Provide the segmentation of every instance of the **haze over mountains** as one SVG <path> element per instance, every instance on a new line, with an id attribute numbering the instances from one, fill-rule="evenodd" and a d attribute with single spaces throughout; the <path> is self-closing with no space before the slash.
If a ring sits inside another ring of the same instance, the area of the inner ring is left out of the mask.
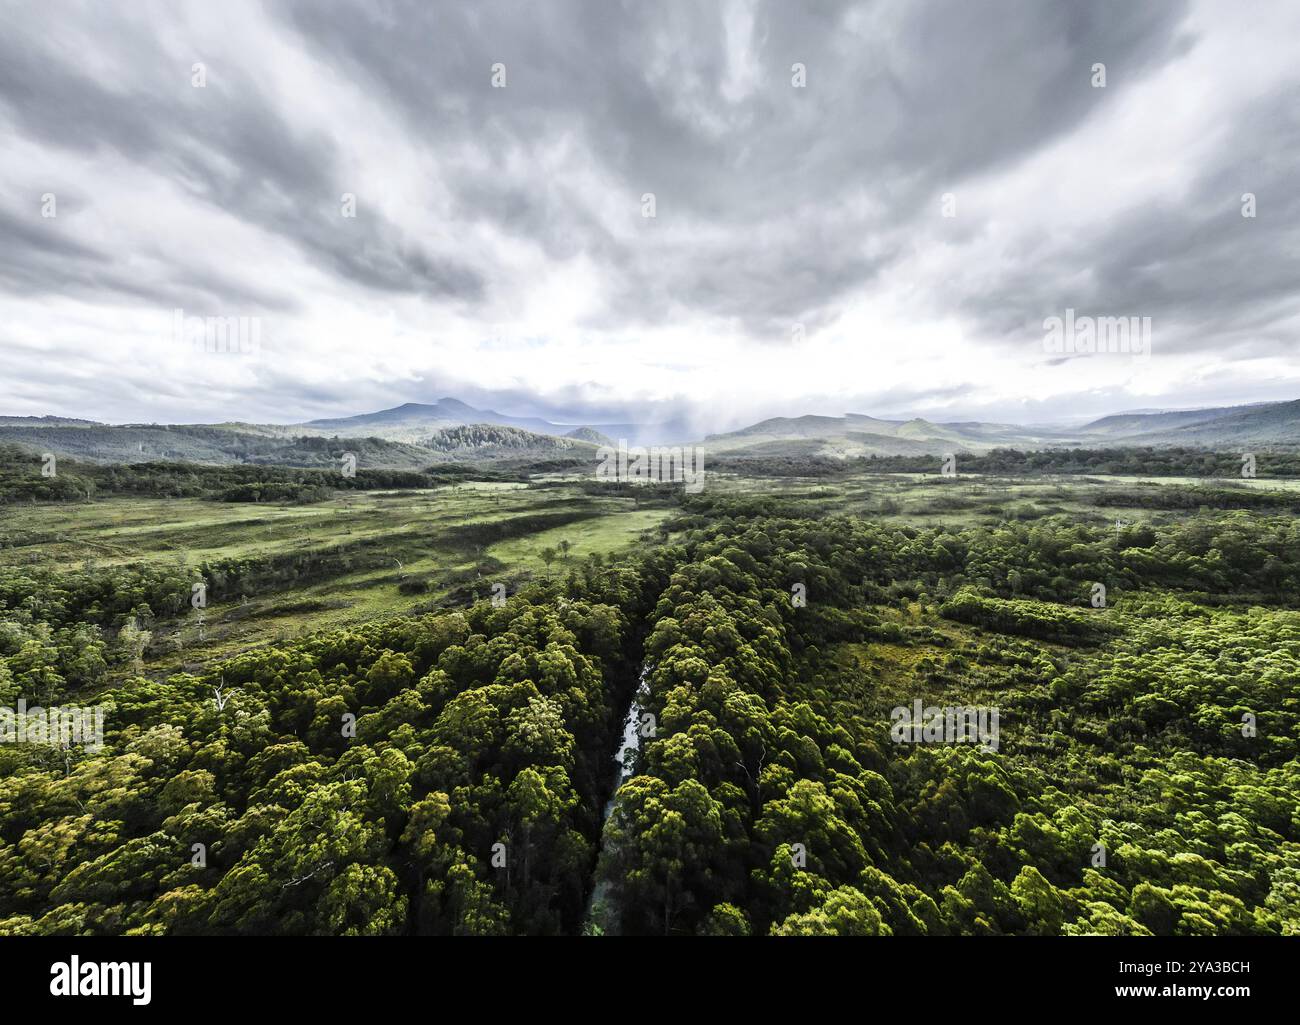
<path id="1" fill-rule="evenodd" d="M 293 424 L 109 424 L 61 417 L 0 417 L 0 441 L 62 456 L 101 462 L 184 460 L 205 463 L 273 463 L 291 465 L 325 465 L 343 448 L 354 452 L 365 465 L 416 468 L 440 462 L 531 462 L 594 458 L 598 446 L 626 439 L 630 445 L 696 443 L 718 457 L 845 457 L 957 453 L 980 454 L 996 448 L 1037 449 L 1059 447 L 1105 448 L 1134 446 L 1285 449 L 1300 448 L 1300 400 L 1206 409 L 1116 413 L 1082 425 L 1023 425 L 962 421 L 936 423 L 925 419 L 881 419 L 867 415 L 775 417 L 732 431 L 693 439 L 682 424 L 593 424 L 563 423 L 475 408 L 451 397 L 427 404 L 410 403 L 365 414 Z"/>
<path id="2" fill-rule="evenodd" d="M 1077 426 L 1036 425 L 1032 426 L 964 421 L 936 423 L 924 419 L 888 420 L 853 414 L 840 417 L 811 416 L 769 419 L 737 431 L 710 436 L 703 442 L 712 451 L 723 454 L 837 457 L 931 454 L 944 451 L 978 454 L 997 448 L 1037 449 L 1055 447 L 1191 446 L 1196 447 L 1248 446 L 1289 448 L 1300 445 L 1300 401 L 1205 409 L 1114 414 Z"/>
<path id="3" fill-rule="evenodd" d="M 648 432 L 654 434 L 673 433 L 674 425 L 592 424 L 575 421 L 565 424 L 554 423 L 538 417 L 522 417 L 502 414 L 490 409 L 478 409 L 449 396 L 431 404 L 409 403 L 372 413 L 339 418 L 314 420 L 298 426 L 303 431 L 341 437 L 376 436 L 391 440 L 416 441 L 428 437 L 430 433 L 449 427 L 476 424 L 490 424 L 513 427 L 543 435 L 569 435 L 580 429 L 594 430 L 607 437 L 620 438 L 639 438 Z"/>

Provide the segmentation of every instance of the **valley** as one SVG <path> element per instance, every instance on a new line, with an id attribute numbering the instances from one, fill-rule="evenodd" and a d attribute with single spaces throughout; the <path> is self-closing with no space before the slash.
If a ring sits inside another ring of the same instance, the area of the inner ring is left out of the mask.
<path id="1" fill-rule="evenodd" d="M 1291 818 L 1300 717 L 1292 694 L 1300 672 L 1300 482 L 1264 459 L 1259 480 L 1233 479 L 1227 457 L 1221 478 L 1154 473 L 942 473 L 845 470 L 805 478 L 710 469 L 704 489 L 594 482 L 590 472 L 468 469 L 450 483 L 305 492 L 296 501 L 229 501 L 225 470 L 156 465 L 129 479 L 148 493 L 0 503 L 0 697 L 102 708 L 104 751 L 0 743 L 0 933 L 770 934 L 1234 934 L 1294 932 L 1300 841 Z M 969 709 L 1000 734 L 979 747 L 938 731 L 931 742 L 893 743 L 894 711 L 916 707 Z M 212 854 L 197 868 L 185 853 L 198 841 Z M 200 494 L 159 498 L 183 479 Z"/>

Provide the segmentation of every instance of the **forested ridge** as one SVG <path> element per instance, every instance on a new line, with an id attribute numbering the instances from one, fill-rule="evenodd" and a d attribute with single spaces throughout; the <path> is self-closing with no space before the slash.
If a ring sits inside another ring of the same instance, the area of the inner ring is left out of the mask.
<path id="1" fill-rule="evenodd" d="M 64 595 L 10 581 L 0 593 L 0 707 L 26 698 L 107 706 L 105 750 L 0 744 L 0 933 L 769 934 L 1300 933 L 1300 614 L 1289 608 L 1300 585 L 1300 528 L 1288 517 L 1229 510 L 1177 523 L 1106 530 L 1058 519 L 963 528 L 896 527 L 776 499 L 690 496 L 662 532 L 670 539 L 610 560 L 587 558 L 506 598 L 257 648 L 193 672 L 153 678 L 138 672 L 135 608 L 145 602 L 161 617 L 175 588 L 186 601 L 192 572 L 146 579 L 109 601 L 96 574 L 63 579 Z M 913 703 L 999 707 L 1001 746 L 897 743 L 890 736 L 890 710 Z M 602 830 L 620 724 L 644 665 L 649 731 Z M 1089 601 L 1098 581 L 1108 590 L 1104 608 Z M 587 911 L 597 880 L 604 897 Z"/>
<path id="2" fill-rule="evenodd" d="M 1019 448 L 995 448 L 983 454 L 967 453 L 956 440 L 945 445 L 955 456 L 958 473 L 1027 475 L 1054 474 L 1079 475 L 1089 474 L 1208 478 L 1240 481 L 1243 453 L 1188 446 L 1142 446 L 1130 444 L 1116 447 L 1092 448 L 1063 445 L 1034 450 Z M 865 473 L 906 473 L 939 474 L 942 457 L 937 451 L 931 454 L 856 456 L 842 459 L 823 455 L 753 455 L 720 453 L 714 460 L 715 465 L 754 475 L 836 477 Z M 1300 474 L 1300 457 L 1290 445 L 1259 452 L 1256 466 L 1259 477 L 1293 477 Z"/>
<path id="3" fill-rule="evenodd" d="M 329 468 L 247 463 L 212 465 L 175 461 L 99 464 L 67 459 L 57 460 L 53 475 L 40 474 L 41 458 L 20 446 L 0 444 L 0 504 L 24 502 L 83 502 L 114 495 L 152 496 L 168 498 L 199 497 L 228 502 L 320 502 L 337 491 L 427 488 L 467 481 L 526 481 L 528 475 L 519 469 L 509 470 L 444 463 L 417 471 L 364 465 L 364 439 L 333 440 L 302 438 Z M 342 456 L 350 451 L 361 462 L 349 476 L 342 473 Z"/>

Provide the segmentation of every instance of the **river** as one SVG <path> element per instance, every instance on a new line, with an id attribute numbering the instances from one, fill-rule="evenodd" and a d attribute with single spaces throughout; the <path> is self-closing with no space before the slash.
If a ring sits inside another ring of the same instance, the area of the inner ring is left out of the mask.
<path id="1" fill-rule="evenodd" d="M 605 831 L 616 803 L 619 791 L 625 782 L 634 775 L 636 768 L 636 757 L 642 742 L 641 719 L 644 700 L 648 697 L 647 668 L 643 666 L 637 686 L 624 719 L 621 743 L 613 758 L 614 764 L 612 770 L 613 788 L 603 810 L 602 823 L 601 854 L 598 858 L 596 874 L 598 880 L 592 891 L 583 928 L 584 933 L 608 934 L 613 931 L 617 917 L 611 905 L 609 884 L 600 878 L 608 842 Z"/>

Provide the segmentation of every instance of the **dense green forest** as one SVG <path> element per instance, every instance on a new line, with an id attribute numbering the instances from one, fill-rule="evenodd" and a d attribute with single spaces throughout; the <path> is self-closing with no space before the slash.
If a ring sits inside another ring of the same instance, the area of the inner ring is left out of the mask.
<path id="1" fill-rule="evenodd" d="M 1155 506 L 1177 517 L 1116 525 L 1064 515 L 945 525 L 897 523 L 830 509 L 825 496 L 727 489 L 671 498 L 639 543 L 604 554 L 546 547 L 544 568 L 492 598 L 487 577 L 422 611 L 261 645 L 160 671 L 150 657 L 149 634 L 189 611 L 196 578 L 213 604 L 235 604 L 336 570 L 321 562 L 380 552 L 367 537 L 289 556 L 47 566 L 0 564 L 0 705 L 103 705 L 104 749 L 57 742 L 0 744 L 0 934 L 652 934 L 657 935 L 1300 934 L 1300 526 L 1283 503 L 1183 505 L 1177 485 Z M 469 551 L 572 528 L 588 482 L 573 491 L 526 491 L 533 513 L 446 526 Z M 897 743 L 891 710 L 924 705 L 996 707 L 1001 723 L 996 751 L 967 743 Z M 634 694 L 640 741 L 620 788 L 614 758 Z M 191 468 L 202 495 L 223 496 L 244 470 Z M 179 477 L 179 469 L 113 467 L 119 482 Z"/>
<path id="2" fill-rule="evenodd" d="M 56 461 L 54 474 L 46 476 L 38 472 L 43 460 L 16 446 L 0 445 L 0 504 L 24 502 L 86 501 L 118 494 L 172 498 L 199 497 L 231 502 L 318 502 L 329 498 L 335 490 L 355 491 L 424 488 L 470 481 L 527 481 L 532 471 L 571 467 L 568 462 L 532 464 L 511 469 L 480 467 L 462 464 L 441 464 L 420 470 L 357 467 L 346 476 L 341 470 L 343 453 L 361 447 L 352 441 L 327 443 L 322 439 L 304 439 L 304 443 L 317 443 L 323 459 L 335 462 L 333 470 L 274 465 L 242 464 L 208 465 L 184 462 L 147 462 L 105 465 L 68 460 Z"/>
<path id="3" fill-rule="evenodd" d="M 953 445 L 958 473 L 1030 475 L 1043 474 L 1087 474 L 1165 476 L 1241 479 L 1243 454 L 1190 447 L 1150 447 L 1084 448 L 1069 446 L 1052 447 L 1034 451 L 998 447 L 983 455 L 965 454 L 957 443 Z M 752 475 L 841 477 L 861 473 L 940 473 L 942 460 L 936 455 L 869 456 L 838 459 L 825 456 L 758 456 L 721 454 L 714 461 L 715 465 Z M 1258 454 L 1255 471 L 1259 477 L 1300 477 L 1300 455 L 1290 451 L 1272 451 Z"/>

